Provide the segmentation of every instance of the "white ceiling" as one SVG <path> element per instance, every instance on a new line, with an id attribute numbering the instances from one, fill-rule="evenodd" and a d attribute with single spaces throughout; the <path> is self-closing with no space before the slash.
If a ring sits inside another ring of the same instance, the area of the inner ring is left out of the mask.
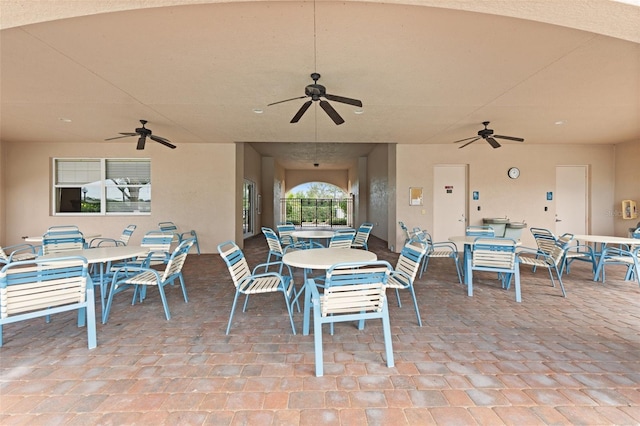
<path id="1" fill-rule="evenodd" d="M 33 2 L 1 0 L 2 24 L 0 35 L 0 139 L 4 142 L 120 143 L 127 150 L 135 150 L 136 138 L 103 141 L 122 132 L 132 132 L 144 118 L 149 129 L 177 144 L 251 142 L 260 153 L 276 157 L 286 168 L 310 168 L 314 162 L 335 169 L 366 153 L 377 143 L 443 144 L 443 149 L 457 149 L 451 142 L 475 135 L 486 120 L 497 134 L 523 137 L 526 144 L 613 144 L 640 140 L 640 7 L 604 0 L 590 0 L 591 10 L 575 0 L 541 1 L 415 1 L 416 5 L 343 1 L 228 2 L 160 0 L 117 2 L 85 1 L 79 10 L 77 1 Z M 297 124 L 288 123 L 306 99 L 266 106 L 270 103 L 302 95 L 313 71 L 319 72 L 328 93 L 363 100 L 362 114 L 356 114 L 357 107 L 330 101 L 346 122 L 337 127 L 315 102 Z M 124 5 L 134 9 L 47 21 Z M 533 16 L 537 21 L 493 14 Z M 146 149 L 171 151 L 153 142 Z M 143 8 L 178 3 L 190 5 Z M 601 33 L 568 28 L 564 24 Z"/>

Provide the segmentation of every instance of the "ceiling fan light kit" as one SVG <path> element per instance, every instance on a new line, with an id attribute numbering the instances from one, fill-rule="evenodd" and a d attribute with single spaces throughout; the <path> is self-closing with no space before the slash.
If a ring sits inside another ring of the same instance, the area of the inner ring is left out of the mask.
<path id="1" fill-rule="evenodd" d="M 143 150 L 145 147 L 146 138 L 148 137 L 152 140 L 157 142 L 172 149 L 177 147 L 167 139 L 159 136 L 153 135 L 151 130 L 144 127 L 148 120 L 139 120 L 142 125 L 142 127 L 135 129 L 135 132 L 120 132 L 120 136 L 105 139 L 105 141 L 113 140 L 122 138 L 135 136 L 139 136 L 138 142 L 136 148 L 138 150 Z"/>
<path id="2" fill-rule="evenodd" d="M 457 143 L 469 141 L 459 147 L 459 148 L 463 148 L 472 143 L 480 139 L 485 139 L 494 149 L 502 146 L 495 140 L 496 138 L 520 142 L 524 142 L 523 138 L 508 136 L 499 135 L 495 135 L 493 129 L 489 129 L 488 126 L 490 124 L 489 120 L 482 123 L 484 125 L 484 129 L 478 131 L 477 136 L 475 136 L 455 141 L 452 143 Z"/>
<path id="3" fill-rule="evenodd" d="M 317 83 L 320 78 L 320 74 L 315 72 L 310 75 L 314 83 L 306 86 L 304 96 L 296 97 L 272 103 L 266 106 L 270 106 L 298 99 L 310 97 L 311 99 L 306 101 L 300 108 L 289 123 L 297 123 L 312 104 L 312 102 L 319 102 L 320 106 L 334 122 L 337 125 L 343 124 L 344 120 L 327 100 L 351 105 L 362 108 L 363 104 L 360 100 L 330 94 L 326 92 L 326 87 Z"/>

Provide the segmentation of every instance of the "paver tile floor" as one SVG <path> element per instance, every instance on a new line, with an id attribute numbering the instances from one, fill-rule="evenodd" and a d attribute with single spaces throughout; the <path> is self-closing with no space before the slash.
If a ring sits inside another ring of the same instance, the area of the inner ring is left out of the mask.
<path id="1" fill-rule="evenodd" d="M 54 315 L 48 325 L 41 319 L 4 326 L 4 345 L 0 350 L 0 425 L 458 425 L 537 424 L 640 425 L 640 289 L 637 283 L 623 280 L 623 269 L 609 267 L 606 284 L 593 281 L 589 264 L 575 262 L 564 279 L 568 297 L 563 299 L 559 288 L 551 286 L 547 271 L 522 268 L 522 304 L 516 304 L 513 290 L 503 290 L 494 274 L 474 274 L 474 297 L 468 298 L 449 259 L 434 259 L 415 287 L 424 326 L 418 327 L 409 293 L 401 291 L 402 307 L 398 307 L 394 293 L 388 292 L 396 366 L 387 369 L 380 323 L 370 320 L 363 331 L 349 323 L 337 324 L 334 335 L 324 334 L 325 377 L 315 377 L 313 336 L 301 335 L 302 314 L 295 312 L 298 334 L 293 336 L 281 293 L 252 296 L 246 313 L 237 308 L 230 334 L 225 335 L 234 289 L 227 268 L 217 254 L 189 255 L 184 271 L 189 301 L 185 303 L 178 285 L 166 288 L 172 319 L 167 321 L 156 289 L 149 288 L 146 301 L 132 306 L 130 292 L 115 296 L 108 324 L 98 324 L 98 348 L 88 351 L 85 329 L 77 327 L 75 313 Z M 251 267 L 266 260 L 267 244 L 261 235 L 246 240 L 244 251 Z M 371 250 L 394 265 L 398 255 L 387 251 L 385 242 L 371 236 Z M 295 275 L 299 287 L 303 276 L 298 270 Z"/>

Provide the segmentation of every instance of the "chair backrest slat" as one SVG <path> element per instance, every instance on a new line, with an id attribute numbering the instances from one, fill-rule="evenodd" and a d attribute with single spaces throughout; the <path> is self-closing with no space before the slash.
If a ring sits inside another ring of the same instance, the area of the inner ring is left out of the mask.
<path id="1" fill-rule="evenodd" d="M 495 236 L 495 232 L 493 227 L 489 226 L 467 226 L 465 234 L 468 236 L 482 236 L 493 237 Z"/>
<path id="2" fill-rule="evenodd" d="M 123 231 L 121 235 L 119 240 L 126 245 L 128 245 L 130 239 L 137 226 L 132 224 L 126 227 Z"/>
<path id="3" fill-rule="evenodd" d="M 233 281 L 236 288 L 243 279 L 251 275 L 251 271 L 244 255 L 242 251 L 236 243 L 232 241 L 228 241 L 218 245 L 218 250 L 222 258 L 227 266 Z"/>
<path id="4" fill-rule="evenodd" d="M 473 244 L 472 255 L 472 268 L 488 268 L 513 269 L 515 264 L 516 259 L 515 250 L 516 244 L 515 240 L 509 239 L 486 238 L 478 237 Z"/>
<path id="5" fill-rule="evenodd" d="M 411 239 L 403 248 L 397 262 L 395 270 L 405 273 L 411 277 L 411 282 L 415 279 L 421 262 L 427 251 L 427 244 L 418 240 Z"/>
<path id="6" fill-rule="evenodd" d="M 174 233 L 178 231 L 177 225 L 176 225 L 172 222 L 159 222 L 158 226 L 161 231 Z"/>
<path id="7" fill-rule="evenodd" d="M 170 257 L 164 272 L 162 280 L 164 281 L 168 279 L 172 275 L 180 273 L 187 258 L 188 253 L 191 248 L 195 242 L 194 238 L 182 241 L 174 251 Z"/>
<path id="8" fill-rule="evenodd" d="M 392 270 L 391 265 L 383 261 L 361 263 L 343 263 L 335 265 L 327 271 L 326 283 L 322 300 L 322 316 L 333 314 L 355 314 L 365 312 L 379 312 L 383 309 L 386 299 L 385 293 L 387 281 Z"/>
<path id="9" fill-rule="evenodd" d="M 83 303 L 86 299 L 86 292 L 88 264 L 85 259 L 77 257 L 69 258 L 54 259 L 42 264 L 37 264 L 33 261 L 16 262 L 9 264 L 0 271 L 0 318 L 4 319 L 10 316 L 22 313 L 47 309 L 54 307 L 77 303 Z"/>
<path id="10" fill-rule="evenodd" d="M 57 226 L 53 227 L 50 227 L 47 232 L 43 235 L 42 248 L 43 254 L 58 253 L 62 253 L 67 251 L 84 249 L 85 245 L 85 240 L 83 235 L 76 226 Z"/>
<path id="11" fill-rule="evenodd" d="M 277 225 L 278 232 L 280 240 L 287 244 L 292 244 L 297 242 L 297 238 L 293 237 L 292 233 L 296 230 L 295 226 L 291 223 L 281 224 Z"/>
<path id="12" fill-rule="evenodd" d="M 355 235 L 355 231 L 337 231 L 331 238 L 329 244 L 329 248 L 351 248 Z"/>
<path id="13" fill-rule="evenodd" d="M 371 223 L 364 223 L 360 225 L 360 226 L 353 240 L 353 245 L 359 246 L 363 246 L 367 244 L 372 229 L 374 225 Z"/>
<path id="14" fill-rule="evenodd" d="M 265 237 L 269 247 L 270 251 L 281 254 L 284 254 L 284 250 L 281 243 L 280 239 L 277 235 L 273 229 L 266 227 L 262 227 L 261 229 Z"/>

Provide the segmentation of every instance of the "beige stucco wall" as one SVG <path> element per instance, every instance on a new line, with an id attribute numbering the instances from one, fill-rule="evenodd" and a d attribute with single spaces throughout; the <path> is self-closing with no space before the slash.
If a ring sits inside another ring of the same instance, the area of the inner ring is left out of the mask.
<path id="1" fill-rule="evenodd" d="M 4 244 L 5 240 L 6 219 L 5 210 L 5 187 L 4 183 L 5 181 L 4 177 L 5 175 L 6 167 L 4 163 L 4 143 L 0 140 L 0 246 L 8 245 L 9 244 Z"/>
<path id="2" fill-rule="evenodd" d="M 21 235 L 42 235 L 50 225 L 76 224 L 85 233 L 95 233 L 111 237 L 118 237 L 125 226 L 132 223 L 138 225 L 130 242 L 139 243 L 143 234 L 148 230 L 157 229 L 157 222 L 171 220 L 184 230 L 195 229 L 198 233 L 201 248 L 203 252 L 216 252 L 216 247 L 221 241 L 235 239 L 238 227 L 236 213 L 232 207 L 236 202 L 235 167 L 236 146 L 232 144 L 185 144 L 174 150 L 169 150 L 159 145 L 154 145 L 143 151 L 137 151 L 132 143 L 67 144 L 3 143 L 3 161 L 2 173 L 5 177 L 4 184 L 1 188 L 6 201 L 2 214 L 6 220 L 5 237 L 0 244 L 9 245 L 21 242 Z M 148 215 L 124 216 L 54 216 L 50 215 L 51 161 L 52 157 L 65 158 L 152 158 L 152 213 Z"/>
<path id="3" fill-rule="evenodd" d="M 636 201 L 638 209 L 640 209 L 640 141 L 616 145 L 615 148 L 615 155 L 616 171 L 615 176 L 616 184 L 614 202 L 612 209 L 616 235 L 626 236 L 629 228 L 634 226 L 640 221 L 640 217 L 632 220 L 623 220 L 621 216 L 621 201 L 630 199 Z"/>
<path id="4" fill-rule="evenodd" d="M 496 151 L 484 145 L 473 146 L 460 150 L 453 146 L 429 145 L 397 145 L 397 191 L 396 216 L 410 227 L 433 228 L 433 209 L 429 207 L 433 198 L 433 166 L 439 164 L 468 164 L 468 192 L 480 191 L 480 203 L 469 200 L 468 224 L 475 225 L 482 224 L 482 219 L 488 217 L 507 217 L 514 221 L 525 221 L 528 225 L 555 230 L 555 203 L 546 201 L 546 192 L 555 190 L 555 169 L 557 165 L 589 165 L 590 169 L 591 233 L 610 235 L 614 233 L 613 220 L 607 212 L 613 206 L 615 183 L 615 148 L 609 145 L 590 146 L 562 145 L 557 146 L 539 145 L 505 145 Z M 423 187 L 425 207 L 418 208 L 408 205 L 409 188 L 414 186 Z M 513 166 L 520 167 L 521 175 L 519 179 L 513 180 L 508 178 L 507 169 Z M 530 246 L 535 244 L 529 232 L 523 232 L 523 244 Z M 397 233 L 395 240 L 396 249 L 403 241 L 403 235 Z M 477 212 L 477 205 L 481 205 L 481 210 Z M 548 205 L 548 212 L 543 210 Z"/>
<path id="5" fill-rule="evenodd" d="M 388 242 L 388 207 L 391 202 L 389 195 L 389 176 L 390 174 L 388 161 L 389 157 L 389 147 L 386 143 L 375 147 L 375 148 L 370 154 L 367 161 L 368 215 L 367 221 L 374 224 L 371 234 Z"/>
<path id="6" fill-rule="evenodd" d="M 155 229 L 159 221 L 172 220 L 182 228 L 192 228 L 198 231 L 203 252 L 215 253 L 217 244 L 225 240 L 237 239 L 241 226 L 237 204 L 241 202 L 241 183 L 244 176 L 260 176 L 263 199 L 262 226 L 275 226 L 280 200 L 284 193 L 286 171 L 270 158 L 258 158 L 254 152 L 233 144 L 186 144 L 172 151 L 159 146 L 138 153 L 129 143 L 97 144 L 17 144 L 0 142 L 0 225 L 0 245 L 20 243 L 22 235 L 40 235 L 51 225 L 76 224 L 85 232 L 117 237 L 128 223 L 138 224 L 132 243 L 139 242 L 144 231 Z M 383 144 L 376 147 L 364 163 L 366 173 L 354 170 L 346 172 L 351 180 L 364 175 L 366 182 L 357 182 L 359 192 L 366 188 L 367 218 L 360 218 L 376 224 L 372 233 L 398 249 L 403 237 L 398 233 L 397 220 L 401 219 L 410 226 L 433 227 L 432 209 L 428 206 L 433 195 L 433 166 L 437 164 L 469 164 L 469 191 L 481 191 L 482 211 L 469 211 L 469 223 L 480 223 L 483 217 L 507 216 L 513 220 L 525 220 L 529 225 L 555 229 L 555 206 L 545 199 L 546 191 L 555 191 L 555 165 L 585 164 L 590 166 L 591 233 L 625 236 L 630 223 L 616 216 L 622 199 L 631 198 L 640 202 L 640 141 L 616 146 L 575 146 L 507 145 L 496 151 L 480 146 L 458 150 L 447 145 L 405 145 Z M 148 157 L 152 159 L 153 212 L 146 216 L 51 216 L 50 203 L 51 157 L 116 158 Z M 425 213 L 409 206 L 405 196 L 410 186 L 423 186 L 425 193 Z M 507 178 L 506 171 L 511 166 L 519 166 L 523 176 L 514 181 Z M 526 245 L 532 245 L 528 233 L 522 233 Z M 549 212 L 544 212 L 544 205 L 549 205 Z"/>

